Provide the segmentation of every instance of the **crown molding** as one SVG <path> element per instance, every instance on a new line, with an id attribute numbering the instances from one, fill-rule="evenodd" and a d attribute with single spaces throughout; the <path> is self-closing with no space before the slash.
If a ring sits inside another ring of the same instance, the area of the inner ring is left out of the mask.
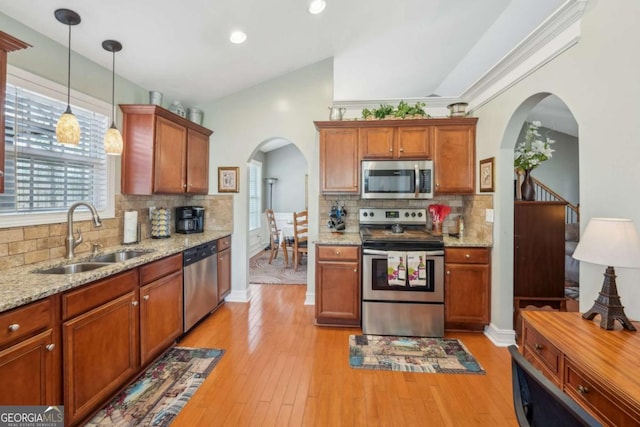
<path id="1" fill-rule="evenodd" d="M 555 12 L 535 29 L 488 71 L 461 94 L 459 98 L 468 101 L 470 113 L 493 99 L 568 49 L 578 43 L 580 36 L 580 21 L 589 0 L 568 0 Z"/>

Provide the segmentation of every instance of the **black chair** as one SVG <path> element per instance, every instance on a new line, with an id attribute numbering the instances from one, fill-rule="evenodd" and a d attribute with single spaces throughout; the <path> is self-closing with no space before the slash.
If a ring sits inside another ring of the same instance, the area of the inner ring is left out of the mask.
<path id="1" fill-rule="evenodd" d="M 516 346 L 512 344 L 509 348 L 512 362 L 512 376 L 514 407 L 519 426 L 561 427 L 574 426 L 602 426 L 599 422 L 549 380 L 537 369 L 519 353 Z"/>

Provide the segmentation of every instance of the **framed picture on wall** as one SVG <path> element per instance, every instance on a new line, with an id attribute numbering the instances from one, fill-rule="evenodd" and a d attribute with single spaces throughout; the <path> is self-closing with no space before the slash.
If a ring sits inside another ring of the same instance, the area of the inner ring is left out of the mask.
<path id="1" fill-rule="evenodd" d="M 494 192 L 494 157 L 493 157 L 482 160 L 478 163 L 480 164 L 479 170 L 480 174 L 480 183 L 479 188 L 480 192 Z"/>
<path id="2" fill-rule="evenodd" d="M 218 192 L 239 192 L 239 167 L 218 167 Z"/>

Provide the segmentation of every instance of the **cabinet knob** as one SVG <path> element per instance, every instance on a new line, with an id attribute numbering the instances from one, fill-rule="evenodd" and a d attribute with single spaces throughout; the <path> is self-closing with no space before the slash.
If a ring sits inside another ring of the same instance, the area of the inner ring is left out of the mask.
<path id="1" fill-rule="evenodd" d="M 446 273 L 448 275 L 450 275 L 450 270 L 447 270 Z"/>
<path id="2" fill-rule="evenodd" d="M 45 346 L 46 350 L 51 352 L 52 351 L 55 349 L 55 344 L 51 343 L 53 344 L 49 344 Z"/>
<path id="3" fill-rule="evenodd" d="M 143 298 L 144 300 L 148 300 L 149 299 L 149 295 L 144 295 Z"/>
<path id="4" fill-rule="evenodd" d="M 358 272 L 358 269 L 357 268 L 353 270 L 355 274 L 356 273 Z"/>
<path id="5" fill-rule="evenodd" d="M 20 325 L 18 324 L 12 324 L 7 328 L 12 332 L 17 331 L 20 327 Z"/>
<path id="6" fill-rule="evenodd" d="M 393 152 L 393 148 L 389 148 L 389 152 Z"/>
<path id="7" fill-rule="evenodd" d="M 541 344 L 536 343 L 535 345 L 534 343 L 534 349 L 539 352 L 540 351 L 544 348 L 543 347 Z"/>
<path id="8" fill-rule="evenodd" d="M 4 176 L 4 172 L 1 170 L 0 171 L 0 177 L 3 177 Z"/>
<path id="9" fill-rule="evenodd" d="M 404 152 L 404 149 L 401 147 L 399 151 L 402 152 Z"/>
<path id="10" fill-rule="evenodd" d="M 136 306 L 138 305 L 138 301 L 135 301 L 135 300 L 131 302 L 132 306 Z"/>
<path id="11" fill-rule="evenodd" d="M 336 255 L 340 255 L 340 251 L 338 250 L 336 250 L 335 253 Z"/>
<path id="12" fill-rule="evenodd" d="M 584 395 L 588 393 L 589 392 L 589 388 L 585 386 L 581 385 L 578 385 L 577 387 L 577 391 L 582 395 Z"/>
<path id="13" fill-rule="evenodd" d="M 466 255 L 465 253 L 465 258 L 467 259 L 471 258 L 471 255 L 467 253 Z"/>

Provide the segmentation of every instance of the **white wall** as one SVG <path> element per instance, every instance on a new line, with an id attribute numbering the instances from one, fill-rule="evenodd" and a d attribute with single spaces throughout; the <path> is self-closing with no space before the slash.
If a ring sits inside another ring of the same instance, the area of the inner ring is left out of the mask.
<path id="1" fill-rule="evenodd" d="M 581 38 L 578 44 L 565 52 L 475 112 L 479 118 L 477 133 L 477 158 L 496 156 L 497 182 L 492 279 L 492 325 L 503 330 L 512 329 L 513 262 L 513 145 L 521 126 L 529 111 L 541 96 L 530 99 L 534 95 L 547 92 L 554 93 L 564 101 L 574 115 L 579 126 L 579 149 L 581 224 L 583 231 L 589 218 L 597 216 L 631 218 L 640 227 L 640 200 L 637 196 L 640 180 L 640 150 L 638 146 L 640 136 L 640 83 L 640 56 L 634 54 L 640 34 L 637 18 L 640 14 L 640 3 L 636 0 L 620 0 L 613 2 L 590 2 L 581 22 Z M 616 268 L 618 289 L 626 313 L 631 319 L 640 320 L 640 270 Z M 602 284 L 604 267 L 582 262 L 581 267 L 581 287 L 580 310 L 585 311 L 591 307 Z"/>
<path id="2" fill-rule="evenodd" d="M 210 194 L 217 190 L 217 166 L 238 166 L 240 170 L 240 192 L 234 195 L 232 279 L 232 293 L 228 299 L 240 301 L 249 299 L 248 284 L 248 199 L 247 186 L 248 172 L 247 163 L 257 148 L 264 142 L 274 137 L 283 138 L 293 142 L 301 151 L 308 164 L 309 186 L 309 223 L 316 224 L 318 216 L 318 182 L 319 176 L 318 133 L 312 121 L 325 119 L 327 106 L 332 103 L 332 60 L 326 60 L 276 79 L 267 82 L 204 106 L 204 126 L 214 130 L 210 148 Z M 313 302 L 315 293 L 314 269 L 315 255 L 312 249 L 309 256 L 307 303 Z M 310 227 L 309 236 L 311 241 L 316 240 L 318 230 Z"/>
<path id="3" fill-rule="evenodd" d="M 305 178 L 308 168 L 308 163 L 300 150 L 295 145 L 291 144 L 275 150 L 270 151 L 266 154 L 265 171 L 265 177 L 274 177 L 279 179 L 273 186 L 273 210 L 277 212 L 290 212 L 301 211 L 305 209 Z M 265 200 L 268 204 L 269 194 L 269 185 L 265 183 L 264 190 Z"/>

